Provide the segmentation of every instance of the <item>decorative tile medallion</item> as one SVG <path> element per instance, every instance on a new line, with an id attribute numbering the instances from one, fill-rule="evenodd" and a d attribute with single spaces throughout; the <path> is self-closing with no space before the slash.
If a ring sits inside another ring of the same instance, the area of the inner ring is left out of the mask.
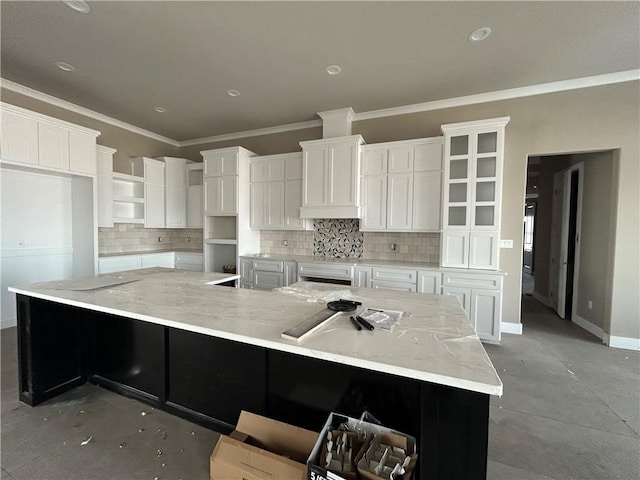
<path id="1" fill-rule="evenodd" d="M 338 258 L 361 258 L 363 251 L 363 233 L 359 231 L 359 219 L 314 219 L 314 255 Z"/>

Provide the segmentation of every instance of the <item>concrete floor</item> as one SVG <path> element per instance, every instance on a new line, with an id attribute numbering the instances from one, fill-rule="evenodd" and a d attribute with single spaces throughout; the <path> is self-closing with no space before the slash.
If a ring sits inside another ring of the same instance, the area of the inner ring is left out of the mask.
<path id="1" fill-rule="evenodd" d="M 486 345 L 486 349 L 505 385 L 503 397 L 491 399 L 488 478 L 493 480 L 572 479 L 617 479 L 632 480 L 640 478 L 640 353 L 606 348 L 594 337 L 569 322 L 560 319 L 528 296 L 523 296 L 524 336 L 505 335 L 501 346 Z M 93 385 L 85 385 L 35 408 L 29 407 L 17 401 L 16 328 L 1 330 L 1 478 L 10 480 L 137 479 L 209 479 L 208 459 L 218 434 Z M 90 437 L 91 441 L 82 447 L 80 443 Z"/>

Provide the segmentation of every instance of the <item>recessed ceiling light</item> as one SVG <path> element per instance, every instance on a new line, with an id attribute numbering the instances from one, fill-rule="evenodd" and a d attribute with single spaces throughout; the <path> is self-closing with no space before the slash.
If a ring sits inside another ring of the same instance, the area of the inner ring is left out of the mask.
<path id="1" fill-rule="evenodd" d="M 86 1 L 80 0 L 63 0 L 64 3 L 69 7 L 75 11 L 79 13 L 83 13 L 85 14 L 90 12 L 90 8 Z"/>
<path id="2" fill-rule="evenodd" d="M 154 110 L 159 113 L 165 113 L 167 111 L 166 108 L 160 106 L 156 106 L 155 108 L 154 106 Z"/>
<path id="3" fill-rule="evenodd" d="M 326 68 L 326 73 L 330 75 L 337 75 L 341 73 L 341 67 L 337 65 L 331 65 Z"/>
<path id="4" fill-rule="evenodd" d="M 76 70 L 74 66 L 68 63 L 60 61 L 54 63 L 60 69 L 67 72 L 72 72 Z"/>
<path id="5" fill-rule="evenodd" d="M 240 96 L 240 92 L 238 90 L 230 89 L 226 91 L 227 96 L 236 97 Z"/>
<path id="6" fill-rule="evenodd" d="M 478 42 L 484 40 L 488 37 L 489 37 L 492 31 L 491 28 L 487 27 L 482 27 L 475 30 L 468 36 L 468 40 L 472 42 Z"/>

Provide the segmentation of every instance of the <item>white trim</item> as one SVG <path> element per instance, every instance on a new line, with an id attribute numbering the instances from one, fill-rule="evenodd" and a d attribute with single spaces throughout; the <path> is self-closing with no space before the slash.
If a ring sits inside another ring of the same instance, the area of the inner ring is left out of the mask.
<path id="1" fill-rule="evenodd" d="M 11 81 L 0 77 L 0 87 L 35 99 L 79 114 L 144 136 L 166 143 L 175 147 L 181 147 L 180 142 L 119 120 L 78 105 L 44 93 Z"/>
<path id="2" fill-rule="evenodd" d="M 15 318 L 11 319 L 4 319 L 0 321 L 0 329 L 3 329 L 17 326 L 17 320 L 18 319 Z"/>
<path id="3" fill-rule="evenodd" d="M 626 71 L 540 84 L 472 95 L 402 106 L 370 111 L 355 114 L 354 121 L 358 121 L 385 117 L 423 112 L 470 105 L 538 95 L 597 86 L 640 80 L 640 69 Z"/>
<path id="4" fill-rule="evenodd" d="M 532 291 L 532 298 L 534 299 L 545 306 L 551 308 L 550 301 L 549 297 L 545 297 L 538 293 L 534 291 L 533 293 Z"/>
<path id="5" fill-rule="evenodd" d="M 605 334 L 604 344 L 605 343 L 611 348 L 627 349 L 628 350 L 640 351 L 640 339 L 636 338 L 628 337 L 612 336 L 608 334 Z"/>
<path id="6" fill-rule="evenodd" d="M 577 325 L 600 339 L 604 339 L 604 332 L 602 328 L 597 326 L 591 322 L 581 317 L 574 312 L 572 315 L 571 321 Z"/>
<path id="7" fill-rule="evenodd" d="M 48 256 L 53 255 L 72 255 L 74 251 L 72 247 L 54 247 L 52 248 L 21 248 L 0 250 L 0 258 L 24 257 L 27 256 L 40 256 L 44 255 Z"/>
<path id="8" fill-rule="evenodd" d="M 501 333 L 511 334 L 522 335 L 523 331 L 523 327 L 522 323 L 500 322 Z"/>
<path id="9" fill-rule="evenodd" d="M 280 133 L 316 127 L 322 127 L 323 123 L 322 120 L 309 120 L 311 121 L 300 122 L 288 124 L 245 131 L 212 136 L 177 142 L 179 147 L 192 146 L 237 139 L 258 136 Z"/>

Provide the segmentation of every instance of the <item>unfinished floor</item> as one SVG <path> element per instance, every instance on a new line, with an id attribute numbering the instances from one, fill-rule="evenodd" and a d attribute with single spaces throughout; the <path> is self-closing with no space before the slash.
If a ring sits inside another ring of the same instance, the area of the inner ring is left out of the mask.
<path id="1" fill-rule="evenodd" d="M 523 299 L 524 336 L 505 335 L 501 346 L 486 345 L 487 350 L 504 384 L 504 397 L 491 399 L 488 478 L 497 480 L 542 479 L 613 479 L 634 480 L 640 478 L 640 353 L 606 348 L 596 338 L 569 322 L 562 320 L 526 295 Z M 140 403 L 91 385 L 85 385 L 33 409 L 18 402 L 16 328 L 1 330 L 1 478 L 10 480 L 137 479 L 208 479 L 208 458 L 218 437 L 216 433 Z"/>

